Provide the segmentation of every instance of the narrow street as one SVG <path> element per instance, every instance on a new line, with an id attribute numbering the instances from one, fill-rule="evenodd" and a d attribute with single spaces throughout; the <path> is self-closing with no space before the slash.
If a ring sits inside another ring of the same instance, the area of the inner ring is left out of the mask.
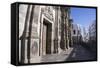
<path id="1" fill-rule="evenodd" d="M 56 62 L 59 61 L 57 62 L 61 61 L 59 62 L 64 61 L 76 61 L 89 60 L 94 60 L 95 58 L 95 56 L 89 51 L 85 48 L 80 45 L 75 45 L 74 48 L 71 48 L 66 51 L 67 52 L 62 52 L 59 54 L 46 55 L 41 57 L 41 62 Z"/>
<path id="2" fill-rule="evenodd" d="M 69 56 L 69 58 L 67 58 L 67 61 L 75 61 L 88 60 L 95 60 L 95 55 L 92 55 L 94 54 L 90 51 L 88 51 L 90 50 L 85 48 L 81 45 L 75 45 L 73 50 Z"/>

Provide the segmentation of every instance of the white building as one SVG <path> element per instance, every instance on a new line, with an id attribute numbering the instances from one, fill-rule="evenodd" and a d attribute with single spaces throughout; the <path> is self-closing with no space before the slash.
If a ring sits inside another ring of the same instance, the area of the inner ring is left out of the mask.
<path id="1" fill-rule="evenodd" d="M 83 27 L 82 30 L 82 41 L 84 42 L 88 42 L 89 40 L 89 33 L 88 28 Z"/>
<path id="2" fill-rule="evenodd" d="M 72 30 L 73 28 L 72 32 L 73 42 L 73 46 L 75 44 L 79 44 L 81 41 L 82 36 L 81 33 L 81 29 L 80 25 L 76 24 L 73 23 L 73 25 Z"/>

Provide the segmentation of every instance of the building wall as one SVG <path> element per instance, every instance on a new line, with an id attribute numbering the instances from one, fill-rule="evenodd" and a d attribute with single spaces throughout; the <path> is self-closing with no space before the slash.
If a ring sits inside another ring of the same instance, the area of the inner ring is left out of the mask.
<path id="1" fill-rule="evenodd" d="M 60 53 L 61 50 L 65 50 L 69 48 L 69 45 L 72 43 L 68 43 L 71 41 L 71 30 L 68 28 L 70 28 L 69 24 L 70 26 L 69 17 L 70 19 L 70 14 L 69 10 L 71 10 L 67 7 L 63 7 L 57 6 L 59 7 L 53 6 L 48 6 L 32 5 L 21 5 L 19 8 L 19 31 L 20 35 L 19 33 L 19 39 L 20 37 L 22 38 L 18 40 L 20 41 L 19 45 L 20 44 L 19 52 L 20 56 L 18 57 L 21 59 L 19 59 L 21 63 L 32 63 L 36 60 L 34 59 L 41 60 L 36 58 L 38 58 L 38 57 L 43 55 L 43 42 L 42 44 L 43 38 L 43 23 L 48 24 L 48 38 L 50 38 L 46 40 L 47 42 L 47 50 L 45 55 L 48 54 L 56 54 Z M 22 13 L 24 16 L 21 17 Z M 23 12 L 22 11 L 21 13 L 22 9 L 24 9 Z M 24 25 L 21 25 L 22 24 Z"/>
<path id="2" fill-rule="evenodd" d="M 25 62 L 25 59 L 28 59 L 25 56 L 27 56 L 27 49 L 26 48 L 27 48 L 27 45 L 26 45 L 27 44 L 26 31 L 25 30 L 27 30 L 26 28 L 28 27 L 25 27 L 26 25 L 25 25 L 27 22 L 24 21 L 28 21 L 29 19 L 26 20 L 26 15 L 28 11 L 26 10 L 29 9 L 28 5 L 19 5 L 19 61 L 22 62 L 22 63 Z M 27 25 L 28 25 L 28 24 Z"/>
<path id="3" fill-rule="evenodd" d="M 80 44 L 82 39 L 81 30 L 80 26 L 77 24 L 73 24 L 72 31 L 73 29 L 72 33 L 73 41 L 73 45 L 76 44 Z"/>

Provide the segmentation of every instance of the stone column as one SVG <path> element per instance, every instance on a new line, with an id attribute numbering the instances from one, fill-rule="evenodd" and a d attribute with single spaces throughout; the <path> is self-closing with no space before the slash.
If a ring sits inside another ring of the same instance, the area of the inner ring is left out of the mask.
<path id="1" fill-rule="evenodd" d="M 69 46 L 69 25 L 68 18 L 66 18 L 66 47 L 68 50 Z M 67 13 L 67 12 L 66 11 L 66 13 Z"/>
<path id="2" fill-rule="evenodd" d="M 31 41 L 31 37 L 32 29 L 32 25 L 34 13 L 34 6 L 32 4 L 31 17 L 30 15 L 29 27 L 28 39 L 27 48 L 27 55 L 28 63 L 30 63 L 30 51 Z"/>
<path id="3" fill-rule="evenodd" d="M 64 48 L 66 51 L 67 45 L 67 41 L 68 43 L 67 38 L 68 40 L 67 33 L 68 33 L 67 30 L 67 24 L 66 19 L 66 15 L 64 15 Z"/>
<path id="4" fill-rule="evenodd" d="M 30 12 L 29 8 L 30 10 L 30 6 L 29 4 L 27 10 L 25 20 L 24 30 L 22 36 L 20 37 L 21 41 L 21 63 L 23 64 L 25 61 L 25 56 L 26 58 L 25 51 L 25 44 L 26 46 L 25 40 L 27 39 L 26 35 L 27 37 L 27 30 L 29 18 L 29 10 Z"/>
<path id="5" fill-rule="evenodd" d="M 65 37 L 66 32 L 64 31 L 66 31 L 66 27 L 65 16 L 65 8 L 63 7 L 61 7 L 61 44 L 60 42 L 61 49 L 65 50 L 66 48 L 66 35 Z"/>
<path id="6" fill-rule="evenodd" d="M 71 36 L 70 41 L 70 47 L 74 46 L 73 45 L 72 33 L 73 29 L 72 31 L 72 26 L 73 20 L 71 19 L 69 20 L 70 26 L 70 38 Z"/>
<path id="7" fill-rule="evenodd" d="M 54 32 L 54 53 L 58 53 L 58 7 L 55 7 L 55 16 L 54 29 L 55 29 Z"/>

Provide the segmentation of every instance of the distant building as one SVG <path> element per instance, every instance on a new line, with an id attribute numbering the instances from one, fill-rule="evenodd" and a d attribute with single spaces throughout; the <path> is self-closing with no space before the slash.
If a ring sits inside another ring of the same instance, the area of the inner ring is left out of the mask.
<path id="1" fill-rule="evenodd" d="M 85 38 L 85 42 L 88 43 L 89 41 L 89 33 L 86 33 Z"/>
<path id="2" fill-rule="evenodd" d="M 82 40 L 81 29 L 79 25 L 77 24 L 73 24 L 72 29 L 72 33 L 73 41 L 73 45 L 76 44 L 80 44 Z"/>
<path id="3" fill-rule="evenodd" d="M 81 28 L 83 29 L 82 36 L 82 41 L 85 43 L 89 41 L 89 32 L 85 27 Z"/>

